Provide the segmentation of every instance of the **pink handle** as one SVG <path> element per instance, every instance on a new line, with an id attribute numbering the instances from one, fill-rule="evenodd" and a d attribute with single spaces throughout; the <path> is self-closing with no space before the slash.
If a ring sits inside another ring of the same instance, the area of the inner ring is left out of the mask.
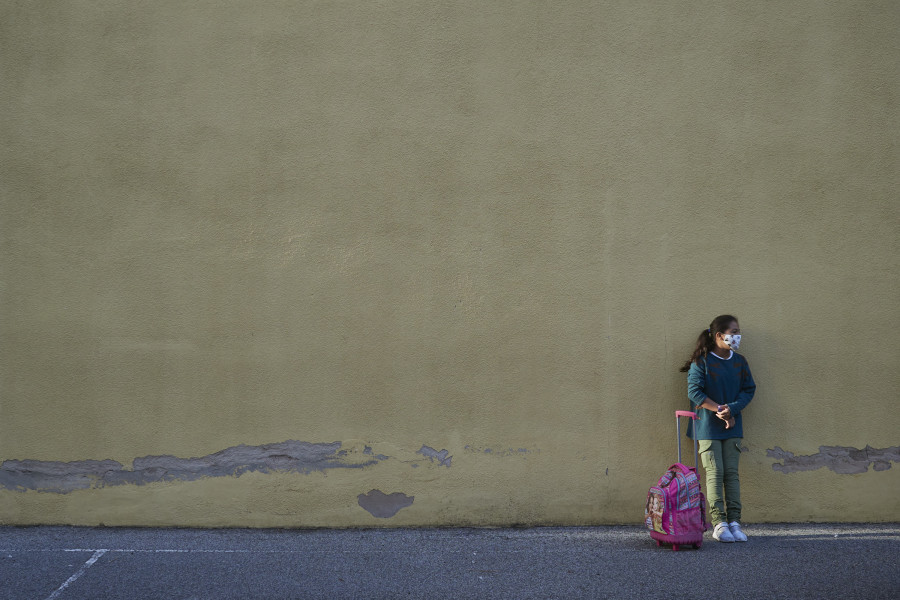
<path id="1" fill-rule="evenodd" d="M 679 471 L 686 475 L 694 471 L 695 469 L 680 463 L 671 466 L 669 471 Z"/>
<path id="2" fill-rule="evenodd" d="M 693 419 L 693 420 L 697 420 L 698 418 L 697 414 L 695 412 L 687 411 L 675 411 L 676 417 L 689 417 Z"/>

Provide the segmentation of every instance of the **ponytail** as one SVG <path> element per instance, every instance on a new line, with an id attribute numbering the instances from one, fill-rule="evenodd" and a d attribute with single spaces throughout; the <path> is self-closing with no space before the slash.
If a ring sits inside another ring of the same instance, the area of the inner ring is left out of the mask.
<path id="1" fill-rule="evenodd" d="M 705 356 L 716 347 L 715 340 L 716 333 L 725 333 L 729 328 L 732 322 L 737 322 L 736 318 L 730 315 L 720 315 L 714 319 L 709 328 L 702 331 L 697 339 L 694 350 L 690 358 L 678 371 L 685 372 L 689 371 L 691 364 L 697 362 L 700 358 Z"/>

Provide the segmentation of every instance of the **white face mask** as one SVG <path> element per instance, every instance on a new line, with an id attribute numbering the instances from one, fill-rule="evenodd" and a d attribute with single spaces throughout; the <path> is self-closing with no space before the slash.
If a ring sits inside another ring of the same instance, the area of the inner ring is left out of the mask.
<path id="1" fill-rule="evenodd" d="M 734 351 L 738 350 L 741 340 L 741 334 L 726 334 L 723 339 L 726 344 Z"/>

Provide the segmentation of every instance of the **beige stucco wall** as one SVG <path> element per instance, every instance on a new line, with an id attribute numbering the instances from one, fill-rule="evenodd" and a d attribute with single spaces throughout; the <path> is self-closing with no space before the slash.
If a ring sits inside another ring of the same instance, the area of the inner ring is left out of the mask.
<path id="1" fill-rule="evenodd" d="M 0 161 L 0 335 L 0 462 L 0 522 L 217 526 L 366 526 L 638 523 L 647 488 L 675 456 L 673 410 L 688 407 L 681 365 L 699 332 L 719 312 L 738 314 L 759 392 L 746 412 L 742 478 L 746 521 L 900 521 L 898 296 L 900 4 L 894 1 L 716 2 L 470 1 L 179 2 L 18 2 L 0 1 Z M 256 473 L 214 468 L 215 458 L 184 462 L 241 445 L 264 455 Z M 392 517 L 375 518 L 358 498 L 375 489 L 408 504 Z M 326 453 L 324 463 L 264 446 L 290 439 Z M 132 459 L 165 454 L 146 482 L 113 481 L 141 470 Z"/>

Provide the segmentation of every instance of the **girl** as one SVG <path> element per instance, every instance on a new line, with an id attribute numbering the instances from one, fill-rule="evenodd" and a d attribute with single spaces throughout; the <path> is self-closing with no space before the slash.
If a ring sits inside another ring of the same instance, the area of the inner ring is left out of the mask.
<path id="1" fill-rule="evenodd" d="M 688 396 L 699 418 L 688 430 L 688 436 L 698 440 L 701 462 L 706 473 L 711 522 L 714 527 L 713 538 L 721 542 L 748 541 L 740 526 L 741 514 L 740 489 L 738 469 L 743 434 L 741 412 L 753 398 L 756 388 L 746 359 L 735 352 L 740 346 L 741 332 L 737 319 L 730 315 L 722 315 L 715 318 L 708 328 L 699 335 L 693 355 L 679 371 L 687 373 Z"/>

